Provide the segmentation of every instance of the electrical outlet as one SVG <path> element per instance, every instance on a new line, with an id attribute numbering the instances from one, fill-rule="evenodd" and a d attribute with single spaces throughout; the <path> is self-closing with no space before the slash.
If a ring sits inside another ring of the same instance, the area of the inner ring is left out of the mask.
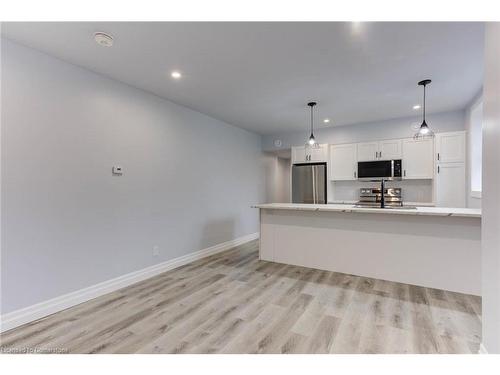
<path id="1" fill-rule="evenodd" d="M 155 256 L 159 256 L 159 247 L 160 246 L 157 245 L 153 246 L 152 251 L 152 255 Z"/>

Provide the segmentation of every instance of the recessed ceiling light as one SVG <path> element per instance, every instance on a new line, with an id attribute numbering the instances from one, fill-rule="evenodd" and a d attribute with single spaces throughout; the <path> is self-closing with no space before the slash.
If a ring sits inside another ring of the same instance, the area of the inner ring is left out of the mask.
<path id="1" fill-rule="evenodd" d="M 359 22 L 353 21 L 351 23 L 351 29 L 352 33 L 357 34 L 361 32 L 363 28 L 363 22 Z"/>
<path id="2" fill-rule="evenodd" d="M 417 110 L 421 108 L 421 106 L 419 105 L 414 105 L 413 108 L 415 110 Z"/>
<path id="3" fill-rule="evenodd" d="M 330 121 L 330 119 L 328 118 L 326 118 L 322 121 L 325 123 L 329 123 Z"/>
<path id="4" fill-rule="evenodd" d="M 178 79 L 182 77 L 182 74 L 178 71 L 172 71 L 171 73 L 171 77 L 175 79 Z"/>
<path id="5" fill-rule="evenodd" d="M 95 42 L 104 47 L 111 47 L 113 44 L 113 36 L 110 35 L 103 32 L 95 32 L 94 35 Z"/>

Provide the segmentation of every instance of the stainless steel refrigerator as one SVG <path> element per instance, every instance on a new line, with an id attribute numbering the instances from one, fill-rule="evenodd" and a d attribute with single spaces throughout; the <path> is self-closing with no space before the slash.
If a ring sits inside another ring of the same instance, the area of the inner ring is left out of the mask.
<path id="1" fill-rule="evenodd" d="M 309 164 L 294 164 L 292 168 L 292 202 L 296 203 L 327 204 L 327 172 L 326 163 L 311 163 Z"/>

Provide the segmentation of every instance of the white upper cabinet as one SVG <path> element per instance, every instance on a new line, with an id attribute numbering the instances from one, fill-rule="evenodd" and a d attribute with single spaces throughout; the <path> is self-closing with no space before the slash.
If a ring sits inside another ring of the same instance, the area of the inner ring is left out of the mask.
<path id="1" fill-rule="evenodd" d="M 348 180 L 353 180 L 357 179 L 357 144 L 342 144 L 340 145 L 334 145 L 330 146 L 330 179 L 335 181 Z"/>
<path id="2" fill-rule="evenodd" d="M 466 181 L 465 170 L 466 148 L 466 135 L 464 131 L 456 132 L 436 133 L 436 145 L 435 168 L 436 172 L 435 179 L 435 195 L 436 205 L 442 207 L 465 207 L 466 203 Z"/>
<path id="3" fill-rule="evenodd" d="M 381 160 L 402 159 L 402 140 L 383 140 L 385 141 L 373 142 L 366 142 L 357 144 L 357 155 L 358 161 L 372 161 Z"/>
<path id="4" fill-rule="evenodd" d="M 358 143 L 357 146 L 357 161 L 372 161 L 377 160 L 378 156 L 378 142 L 366 142 L 362 143 Z"/>
<path id="5" fill-rule="evenodd" d="M 379 153 L 378 154 L 380 160 L 402 159 L 402 140 L 386 140 L 384 141 L 380 141 L 378 149 Z"/>
<path id="6" fill-rule="evenodd" d="M 292 163 L 295 164 L 299 163 L 320 162 L 326 162 L 328 158 L 328 145 L 323 144 L 316 148 L 302 146 L 296 147 L 292 147 Z"/>
<path id="7" fill-rule="evenodd" d="M 299 147 L 292 147 L 292 162 L 293 164 L 300 163 L 305 163 L 306 161 L 306 150 L 305 146 L 301 146 Z"/>
<path id="8" fill-rule="evenodd" d="M 309 161 L 314 162 L 327 162 L 328 156 L 328 145 L 326 144 L 322 144 L 317 148 L 310 148 L 310 152 L 311 156 Z"/>
<path id="9" fill-rule="evenodd" d="M 436 194 L 435 198 L 437 207 L 466 207 L 465 196 L 466 196 L 465 189 L 465 167 L 464 163 L 444 163 L 437 165 L 436 176 Z"/>
<path id="10" fill-rule="evenodd" d="M 402 141 L 402 152 L 403 174 L 403 179 L 433 179 L 434 175 L 434 165 L 433 161 L 434 143 L 432 138 L 422 140 L 406 139 Z"/>
<path id="11" fill-rule="evenodd" d="M 465 162 L 465 149 L 466 147 L 465 132 L 461 131 L 456 132 L 452 132 L 440 133 L 436 134 L 436 159 L 438 163 Z"/>

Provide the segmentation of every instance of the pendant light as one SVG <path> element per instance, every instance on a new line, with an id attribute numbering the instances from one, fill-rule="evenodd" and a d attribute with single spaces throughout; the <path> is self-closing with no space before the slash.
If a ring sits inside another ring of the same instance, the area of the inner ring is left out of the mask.
<path id="1" fill-rule="evenodd" d="M 307 146 L 311 147 L 315 147 L 315 148 L 319 147 L 319 146 L 315 139 L 313 132 L 313 107 L 318 103 L 314 102 L 310 102 L 306 104 L 310 107 L 310 109 L 311 127 L 310 132 L 311 130 L 310 136 L 306 144 Z"/>
<path id="2" fill-rule="evenodd" d="M 428 79 L 418 82 L 418 85 L 423 86 L 424 91 L 423 100 L 423 121 L 414 137 L 414 139 L 430 138 L 434 136 L 433 132 L 428 126 L 425 119 L 426 111 L 426 86 L 431 83 L 431 79 Z"/>

